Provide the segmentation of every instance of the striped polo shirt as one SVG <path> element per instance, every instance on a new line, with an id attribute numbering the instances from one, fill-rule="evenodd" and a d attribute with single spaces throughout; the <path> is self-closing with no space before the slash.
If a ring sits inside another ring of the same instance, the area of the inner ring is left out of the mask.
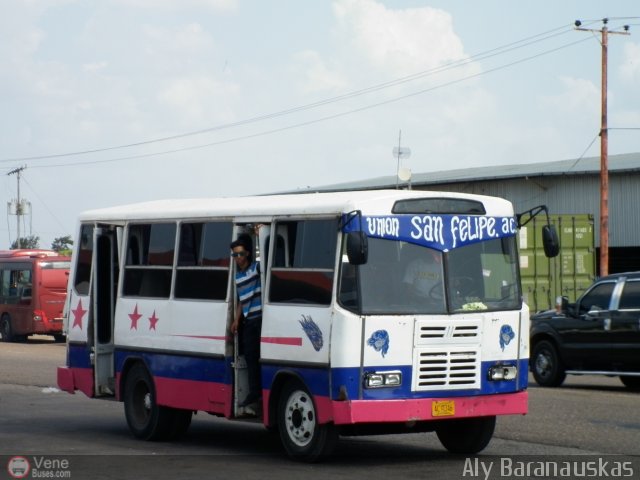
<path id="1" fill-rule="evenodd" d="M 243 314 L 246 320 L 256 319 L 262 317 L 261 287 L 259 263 L 254 261 L 245 271 L 237 271 L 235 277 L 236 287 Z"/>

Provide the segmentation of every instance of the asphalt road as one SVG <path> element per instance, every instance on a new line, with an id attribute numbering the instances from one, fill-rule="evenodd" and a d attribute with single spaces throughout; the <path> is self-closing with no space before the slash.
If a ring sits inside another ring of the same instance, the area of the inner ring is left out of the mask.
<path id="1" fill-rule="evenodd" d="M 640 478 L 640 394 L 627 391 L 617 378 L 570 377 L 562 388 L 548 389 L 530 385 L 530 414 L 499 418 L 492 443 L 476 458 L 456 458 L 445 451 L 433 433 L 421 434 L 342 438 L 335 455 L 320 465 L 304 465 L 289 460 L 282 451 L 277 437 L 255 422 L 233 422 L 198 413 L 186 437 L 177 442 L 164 443 L 144 442 L 134 439 L 127 430 L 122 403 L 89 399 L 82 394 L 70 395 L 56 389 L 56 366 L 64 364 L 65 345 L 55 343 L 47 337 L 32 337 L 27 344 L 0 344 L 0 479 L 7 478 L 4 466 L 16 456 L 24 456 L 32 465 L 31 475 L 46 472 L 59 478 L 241 478 L 252 479 L 304 477 L 309 478 L 365 478 L 369 479 L 410 478 L 504 478 L 499 474 L 521 478 L 550 478 L 514 469 L 520 462 L 549 461 L 557 463 L 569 458 L 587 462 L 610 461 L 599 474 L 611 469 L 619 461 L 631 461 L 633 478 Z M 482 467 L 492 469 L 486 476 Z"/>

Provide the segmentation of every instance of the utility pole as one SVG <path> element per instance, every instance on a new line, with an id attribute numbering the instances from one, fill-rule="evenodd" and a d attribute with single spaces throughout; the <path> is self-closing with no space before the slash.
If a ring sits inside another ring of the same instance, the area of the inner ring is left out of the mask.
<path id="1" fill-rule="evenodd" d="M 20 233 L 20 223 L 21 217 L 23 213 L 22 208 L 22 202 L 20 196 L 20 176 L 22 171 L 26 169 L 26 164 L 25 166 L 17 168 L 7 173 L 7 175 L 11 175 L 16 174 L 17 178 L 17 198 L 16 205 L 17 227 L 17 236 L 16 245 L 18 249 L 21 248 Z"/>
<path id="2" fill-rule="evenodd" d="M 601 34 L 602 59 L 601 62 L 601 127 L 600 131 L 601 145 L 600 184 L 600 268 L 599 270 L 600 276 L 608 275 L 609 271 L 609 220 L 608 197 L 609 189 L 608 166 L 608 136 L 607 113 L 608 109 L 607 102 L 607 84 L 608 44 L 608 34 L 618 34 L 629 35 L 629 25 L 623 27 L 624 31 L 610 31 L 607 26 L 609 20 L 605 18 L 602 20 L 603 26 L 600 30 L 583 28 L 580 20 L 575 21 L 576 30 L 592 32 L 597 32 Z"/>

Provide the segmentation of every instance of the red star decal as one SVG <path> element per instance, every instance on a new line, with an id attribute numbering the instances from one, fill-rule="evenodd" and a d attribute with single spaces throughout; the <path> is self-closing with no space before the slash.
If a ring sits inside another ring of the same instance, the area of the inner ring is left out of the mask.
<path id="1" fill-rule="evenodd" d="M 136 304 L 133 312 L 129 314 L 129 316 L 131 320 L 131 325 L 130 329 L 136 329 L 137 331 L 137 325 L 138 321 L 142 316 L 142 315 L 138 313 L 138 305 Z"/>
<path id="2" fill-rule="evenodd" d="M 160 318 L 156 317 L 155 309 L 151 317 L 148 318 L 150 323 L 149 328 L 149 330 L 156 330 L 156 325 Z"/>
<path id="3" fill-rule="evenodd" d="M 88 312 L 82 308 L 82 304 L 81 299 L 79 299 L 78 304 L 75 310 L 71 310 L 74 316 L 74 321 L 72 327 L 74 329 L 77 325 L 82 331 L 82 319 L 84 315 L 84 314 Z"/>

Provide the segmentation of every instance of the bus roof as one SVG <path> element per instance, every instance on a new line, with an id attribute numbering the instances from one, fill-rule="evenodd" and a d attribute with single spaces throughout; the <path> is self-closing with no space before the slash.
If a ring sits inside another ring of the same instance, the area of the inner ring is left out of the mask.
<path id="1" fill-rule="evenodd" d="M 459 198 L 479 201 L 483 203 L 487 214 L 491 216 L 514 216 L 513 208 L 510 202 L 501 198 L 451 192 L 413 191 L 403 190 L 372 190 L 368 191 L 319 193 L 285 194 L 256 196 L 158 200 L 87 211 L 80 214 L 80 221 L 110 221 L 147 220 L 211 217 L 241 217 L 258 218 L 262 216 L 283 215 L 303 215 L 338 214 L 360 209 L 364 215 L 388 215 L 396 201 L 404 199 L 427 198 Z"/>
<path id="2" fill-rule="evenodd" d="M 36 249 L 16 249 L 12 250 L 0 250 L 0 258 L 6 259 L 9 258 L 22 258 L 26 257 L 33 258 L 38 258 L 59 257 L 68 259 L 69 257 L 61 255 L 57 252 L 52 250 Z"/>

